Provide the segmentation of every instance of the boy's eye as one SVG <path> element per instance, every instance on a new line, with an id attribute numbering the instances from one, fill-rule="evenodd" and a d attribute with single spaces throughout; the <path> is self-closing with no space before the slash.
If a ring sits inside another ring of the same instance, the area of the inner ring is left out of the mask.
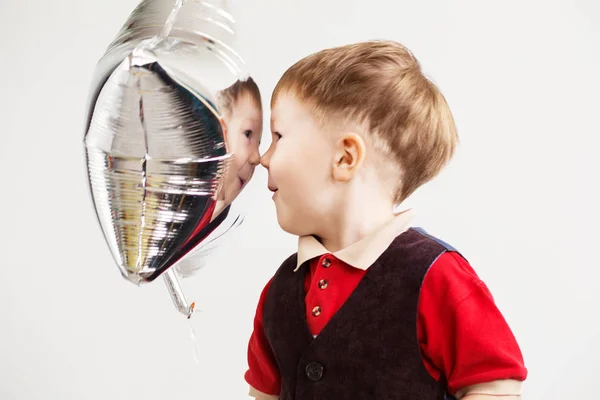
<path id="1" fill-rule="evenodd" d="M 274 138 L 281 139 L 282 136 L 281 135 L 279 132 L 275 132 L 272 134 L 276 137 Z"/>
<path id="2" fill-rule="evenodd" d="M 246 138 L 250 138 L 252 135 L 252 130 L 246 130 L 245 132 L 244 130 L 244 135 Z"/>

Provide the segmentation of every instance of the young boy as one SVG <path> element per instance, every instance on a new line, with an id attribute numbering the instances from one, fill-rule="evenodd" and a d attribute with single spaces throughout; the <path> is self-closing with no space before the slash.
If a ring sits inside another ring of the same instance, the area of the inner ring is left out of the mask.
<path id="1" fill-rule="evenodd" d="M 266 168 L 280 226 L 288 232 L 299 236 L 298 252 L 286 259 L 261 293 L 248 352 L 249 369 L 244 377 L 251 387 L 250 394 L 258 399 L 394 399 L 427 400 L 451 398 L 470 400 L 517 399 L 527 374 L 517 342 L 486 287 L 462 255 L 445 243 L 416 228 L 410 228 L 410 211 L 394 215 L 393 208 L 439 172 L 452 156 L 458 138 L 447 102 L 437 88 L 423 75 L 418 62 L 406 48 L 395 42 L 375 41 L 325 50 L 304 58 L 287 70 L 273 92 L 271 125 L 273 141 L 260 163 Z"/>

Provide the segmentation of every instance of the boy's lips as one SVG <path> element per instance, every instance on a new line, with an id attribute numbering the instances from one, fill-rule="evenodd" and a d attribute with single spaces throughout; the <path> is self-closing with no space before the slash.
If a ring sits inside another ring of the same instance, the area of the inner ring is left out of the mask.
<path id="1" fill-rule="evenodd" d="M 278 189 L 273 186 L 269 185 L 268 187 L 271 192 L 273 192 L 273 194 L 272 198 L 274 199 L 277 194 Z"/>

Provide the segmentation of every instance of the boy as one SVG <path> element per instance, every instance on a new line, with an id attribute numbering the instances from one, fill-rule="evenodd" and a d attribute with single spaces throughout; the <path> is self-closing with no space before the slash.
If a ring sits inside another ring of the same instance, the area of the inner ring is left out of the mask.
<path id="1" fill-rule="evenodd" d="M 422 73 L 418 62 L 406 47 L 394 42 L 375 41 L 325 50 L 304 58 L 287 70 L 272 93 L 272 143 L 260 162 L 268 171 L 279 224 L 285 231 L 299 236 L 298 252 L 285 261 L 261 293 L 248 352 L 249 369 L 244 377 L 251 387 L 250 394 L 258 399 L 392 399 L 429 400 L 451 398 L 470 400 L 517 399 L 527 374 L 519 347 L 487 288 L 463 257 L 450 246 L 419 229 L 410 228 L 410 210 L 394 215 L 393 209 L 419 187 L 437 175 L 452 156 L 457 139 L 454 121 L 443 95 Z"/>

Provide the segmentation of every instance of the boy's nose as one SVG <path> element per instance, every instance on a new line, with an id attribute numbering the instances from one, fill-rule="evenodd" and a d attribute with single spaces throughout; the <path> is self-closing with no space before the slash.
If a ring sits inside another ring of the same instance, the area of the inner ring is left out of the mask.
<path id="1" fill-rule="evenodd" d="M 251 153 L 248 159 L 248 161 L 253 167 L 257 166 L 260 163 L 261 159 L 260 154 L 257 149 Z"/>
<path id="2" fill-rule="evenodd" d="M 270 151 L 265 152 L 260 158 L 260 163 L 264 168 L 268 169 L 269 167 L 270 155 Z"/>

